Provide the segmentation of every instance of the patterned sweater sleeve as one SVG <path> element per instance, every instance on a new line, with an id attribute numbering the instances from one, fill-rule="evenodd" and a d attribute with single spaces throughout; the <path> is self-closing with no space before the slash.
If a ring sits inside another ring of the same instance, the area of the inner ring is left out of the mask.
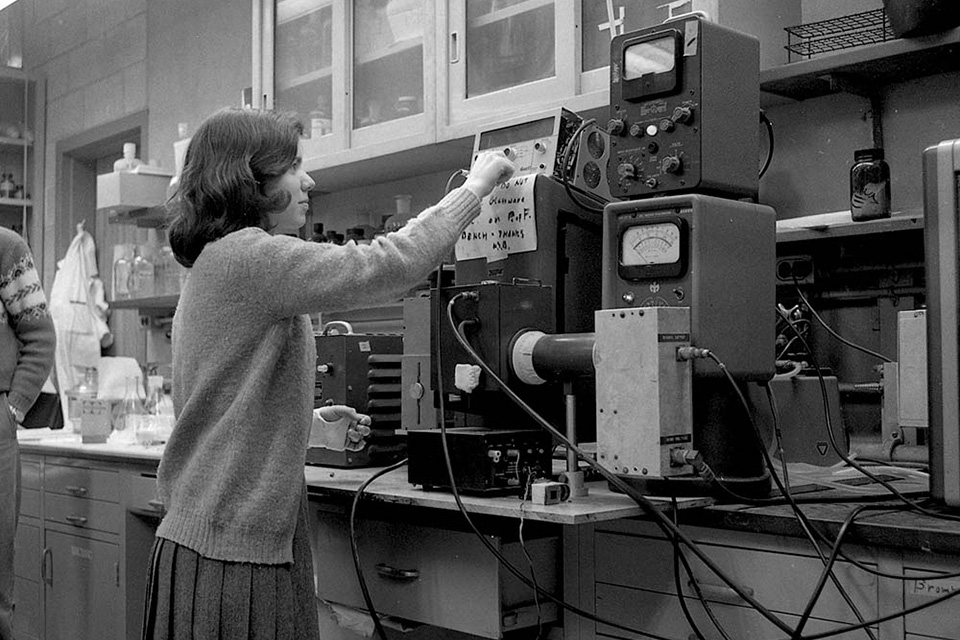
<path id="1" fill-rule="evenodd" d="M 5 241 L 0 249 L 0 300 L 6 321 L 15 334 L 20 347 L 8 395 L 9 404 L 22 415 L 28 411 L 36 399 L 52 367 L 55 349 L 55 330 L 41 282 L 28 246 L 21 238 L 17 237 L 10 242 Z"/>

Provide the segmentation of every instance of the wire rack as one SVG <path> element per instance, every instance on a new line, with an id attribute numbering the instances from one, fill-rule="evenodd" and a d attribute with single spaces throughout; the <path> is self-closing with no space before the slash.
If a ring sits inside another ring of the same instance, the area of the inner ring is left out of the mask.
<path id="1" fill-rule="evenodd" d="M 831 19 L 783 28 L 787 33 L 788 62 L 794 62 L 794 56 L 800 59 L 808 59 L 814 56 L 829 52 L 896 39 L 889 22 L 885 9 L 881 8 Z"/>

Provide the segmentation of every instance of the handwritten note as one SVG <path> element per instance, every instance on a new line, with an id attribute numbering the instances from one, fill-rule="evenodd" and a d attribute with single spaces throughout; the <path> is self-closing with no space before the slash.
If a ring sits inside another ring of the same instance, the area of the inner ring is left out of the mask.
<path id="1" fill-rule="evenodd" d="M 510 254 L 537 250 L 536 217 L 533 192 L 536 174 L 513 178 L 506 183 L 497 186 L 490 195 L 482 202 L 480 214 L 463 232 L 455 247 L 455 254 L 458 261 L 484 257 L 489 262 L 505 259 Z"/>

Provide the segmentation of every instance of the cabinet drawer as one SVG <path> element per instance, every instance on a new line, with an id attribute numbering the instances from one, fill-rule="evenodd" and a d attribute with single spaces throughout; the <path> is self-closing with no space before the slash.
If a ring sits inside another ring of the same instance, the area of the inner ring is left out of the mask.
<path id="1" fill-rule="evenodd" d="M 536 625 L 538 612 L 533 591 L 508 572 L 472 533 L 392 522 L 362 520 L 357 522 L 357 541 L 364 577 L 378 612 L 489 638 L 498 638 L 506 631 Z M 349 520 L 344 516 L 322 513 L 316 527 L 314 556 L 318 567 L 318 594 L 322 599 L 365 609 L 366 605 L 356 579 L 350 542 Z M 553 593 L 557 592 L 560 545 L 556 537 L 525 539 L 525 547 L 532 561 L 538 585 Z M 487 538 L 516 566 L 526 571 L 531 567 L 518 542 L 504 542 L 495 536 Z M 540 598 L 540 621 L 547 622 L 557 619 L 556 607 Z"/>
<path id="2" fill-rule="evenodd" d="M 669 638 L 691 638 L 696 637 L 675 595 L 628 588 L 614 585 L 598 584 L 596 591 L 596 613 L 601 619 L 641 632 Z M 719 603 L 713 603 L 711 610 L 730 637 L 739 640 L 764 640 L 786 637 L 785 633 L 752 608 Z M 698 628 L 708 640 L 719 640 L 722 636 L 718 633 L 699 602 L 693 597 L 685 601 Z M 641 640 L 646 636 L 598 622 L 597 635 L 601 638 L 605 636 Z M 804 635 L 828 631 L 838 627 L 839 623 L 831 622 L 810 618 L 804 628 Z M 861 629 L 831 636 L 840 640 L 861 640 L 866 637 Z M 797 624 L 800 616 L 778 615 L 781 620 L 792 627 Z"/>
<path id="3" fill-rule="evenodd" d="M 45 492 L 93 499 L 110 502 L 119 502 L 119 473 L 115 471 L 110 471 L 62 465 L 46 464 L 44 472 L 44 488 Z"/>
<path id="4" fill-rule="evenodd" d="M 41 560 L 40 531 L 39 527 L 25 524 L 21 522 L 17 529 L 15 540 L 14 573 L 15 577 L 31 581 L 39 582 L 41 578 L 40 564 Z"/>
<path id="5" fill-rule="evenodd" d="M 40 491 L 32 489 L 23 489 L 21 493 L 20 516 L 40 518 Z"/>
<path id="6" fill-rule="evenodd" d="M 90 529 L 119 534 L 121 518 L 121 512 L 119 504 L 69 496 L 49 494 L 45 496 L 45 521 L 50 522 L 58 522 L 82 529 Z"/>
<path id="7" fill-rule="evenodd" d="M 957 604 L 957 599 L 953 598 L 905 617 L 904 628 L 907 633 L 920 634 L 936 638 L 960 638 L 960 608 Z M 926 603 L 947 593 L 960 589 L 960 578 L 955 577 L 939 578 L 931 577 L 931 568 L 905 564 L 903 569 L 908 579 L 903 582 L 903 607 L 912 607 Z M 935 567 L 945 573 L 956 573 L 960 568 L 954 562 L 948 568 L 945 564 Z"/>
<path id="8" fill-rule="evenodd" d="M 123 472 L 122 493 L 124 507 L 128 510 L 143 515 L 161 517 L 164 513 L 163 506 L 158 496 L 157 478 L 155 473 L 149 473 Z"/>
<path id="9" fill-rule="evenodd" d="M 41 474 L 39 462 L 28 460 L 21 460 L 21 478 L 22 488 L 26 489 L 39 490 L 41 486 L 40 478 Z"/>
<path id="10" fill-rule="evenodd" d="M 804 610 L 807 600 L 823 569 L 823 565 L 818 558 L 796 554 L 755 549 L 745 538 L 742 547 L 696 541 L 707 556 L 741 587 L 752 592 L 755 598 L 774 611 L 799 614 Z M 596 536 L 596 580 L 603 583 L 671 594 L 676 594 L 673 569 L 673 545 L 662 538 L 626 535 L 620 533 L 598 532 Z M 836 562 L 834 572 L 866 620 L 878 616 L 878 586 L 876 577 L 846 562 Z M 713 602 L 749 606 L 728 586 L 685 547 L 685 554 L 707 599 Z M 832 582 L 828 582 L 812 613 L 814 617 L 842 622 L 858 622 Z"/>

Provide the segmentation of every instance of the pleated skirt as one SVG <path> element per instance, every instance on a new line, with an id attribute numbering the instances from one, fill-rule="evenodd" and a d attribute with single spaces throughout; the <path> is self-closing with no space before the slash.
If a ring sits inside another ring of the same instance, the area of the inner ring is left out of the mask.
<path id="1" fill-rule="evenodd" d="M 293 564 L 269 565 L 213 560 L 171 541 L 159 538 L 155 542 L 148 578 L 144 608 L 143 640 L 319 640 L 319 625 L 316 606 L 306 498 L 304 493 L 293 543 Z"/>

